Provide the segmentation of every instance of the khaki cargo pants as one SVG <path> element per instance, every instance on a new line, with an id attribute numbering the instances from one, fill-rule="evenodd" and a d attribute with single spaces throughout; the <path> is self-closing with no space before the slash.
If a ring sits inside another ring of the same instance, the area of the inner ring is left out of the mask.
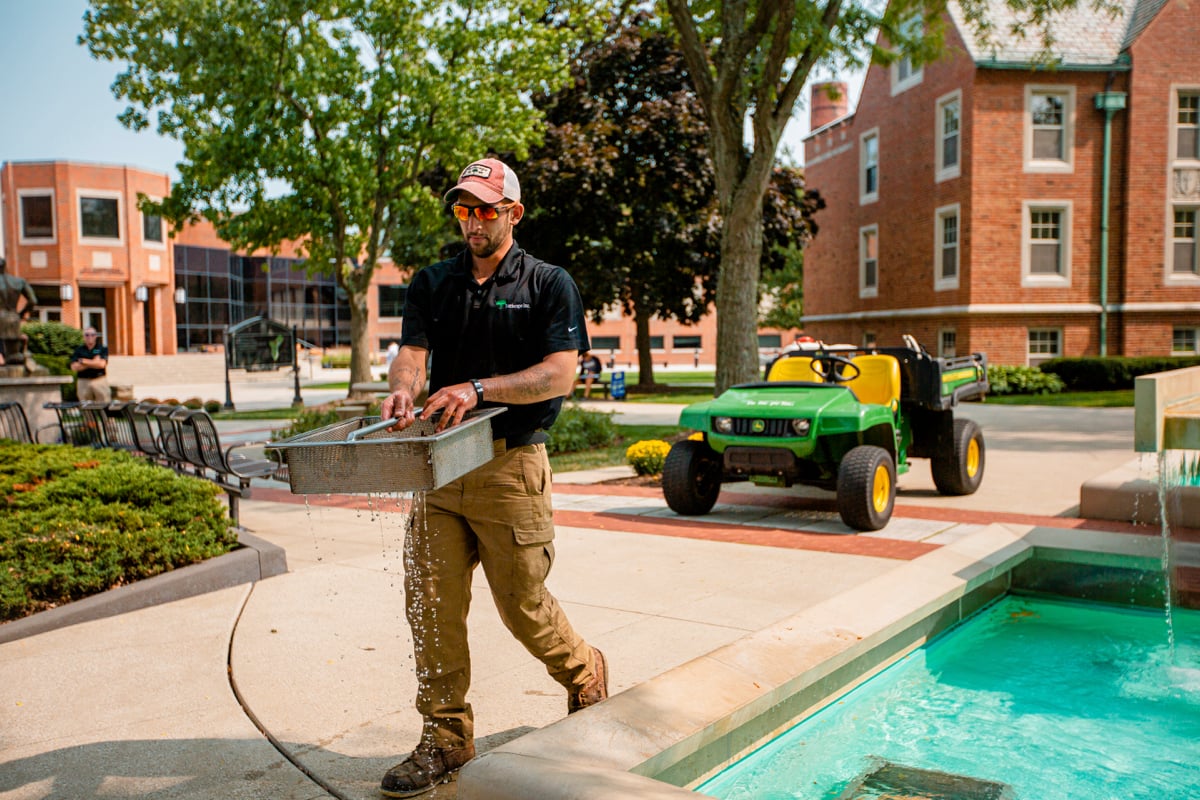
<path id="1" fill-rule="evenodd" d="M 544 583 L 554 561 L 553 526 L 550 492 L 551 472 L 544 444 L 533 444 L 506 450 L 502 440 L 495 442 L 496 458 L 474 471 L 416 501 L 405 547 L 406 612 L 413 635 L 418 684 L 416 706 L 424 720 L 423 737 L 442 747 L 461 747 L 473 740 L 473 713 L 466 697 L 471 679 L 467 631 L 473 569 L 481 563 L 502 621 L 517 640 L 546 665 L 548 673 L 565 688 L 582 687 L 591 680 L 594 667 L 591 649 L 576 632 Z"/>

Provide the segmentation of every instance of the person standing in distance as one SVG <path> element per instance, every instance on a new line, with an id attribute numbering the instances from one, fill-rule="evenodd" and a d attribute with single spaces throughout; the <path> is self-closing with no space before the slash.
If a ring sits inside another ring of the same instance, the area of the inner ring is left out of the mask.
<path id="1" fill-rule="evenodd" d="M 94 327 L 88 327 L 84 332 L 84 343 L 74 349 L 69 365 L 70 369 L 77 374 L 77 393 L 79 400 L 107 402 L 111 401 L 111 390 L 106 378 L 106 372 L 108 357 L 108 347 L 99 343 L 98 333 Z"/>
<path id="2" fill-rule="evenodd" d="M 416 504 L 406 539 L 406 612 L 413 637 L 418 683 L 416 706 L 423 719 L 422 738 L 407 759 L 387 772 L 380 787 L 384 797 L 409 797 L 428 791 L 451 776 L 475 755 L 472 708 L 466 699 L 471 675 L 466 626 L 474 567 L 481 564 L 500 615 L 507 628 L 567 691 L 568 714 L 607 698 L 607 663 L 574 629 L 544 583 L 554 560 L 551 479 L 544 432 L 554 421 L 574 381 L 578 352 L 589 348 L 580 294 L 568 272 L 525 253 L 514 241 L 513 230 L 524 214 L 519 183 L 510 166 L 492 158 L 469 164 L 446 195 L 467 245 L 458 256 L 422 269 L 413 278 L 407 296 L 400 351 L 389 370 L 390 395 L 382 402 L 381 414 L 401 430 L 416 421 L 414 399 L 425 385 L 427 356 L 431 356 L 430 394 L 419 415 L 424 421 L 439 413 L 438 431 L 460 423 L 469 410 L 504 406 L 505 412 L 492 418 L 494 459 L 461 478 L 426 495 L 424 504 Z"/>

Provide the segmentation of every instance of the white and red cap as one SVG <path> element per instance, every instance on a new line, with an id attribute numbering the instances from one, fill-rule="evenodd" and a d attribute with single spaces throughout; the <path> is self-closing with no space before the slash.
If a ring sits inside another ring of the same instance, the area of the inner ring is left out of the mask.
<path id="1" fill-rule="evenodd" d="M 509 166 L 498 160 L 489 158 L 476 161 L 467 166 L 461 173 L 457 184 L 444 195 L 445 202 L 453 202 L 460 191 L 466 191 L 488 204 L 496 204 L 505 199 L 520 202 L 520 186 L 516 175 Z"/>

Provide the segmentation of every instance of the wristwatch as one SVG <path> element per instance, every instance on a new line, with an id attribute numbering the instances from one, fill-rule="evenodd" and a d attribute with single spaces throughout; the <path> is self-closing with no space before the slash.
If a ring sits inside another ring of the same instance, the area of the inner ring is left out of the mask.
<path id="1" fill-rule="evenodd" d="M 472 379 L 471 382 L 477 395 L 477 405 L 481 405 L 484 399 L 484 393 L 483 386 L 480 380 L 476 379 Z"/>

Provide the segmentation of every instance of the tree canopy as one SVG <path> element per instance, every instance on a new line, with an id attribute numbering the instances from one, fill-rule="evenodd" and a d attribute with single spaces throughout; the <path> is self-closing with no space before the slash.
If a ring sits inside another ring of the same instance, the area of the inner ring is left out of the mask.
<path id="1" fill-rule="evenodd" d="M 530 92 L 552 90 L 568 77 L 566 68 L 585 33 L 578 20 L 596 20 L 594 2 L 583 15 L 571 0 L 236 0 L 215 3 L 193 0 L 91 0 L 80 39 L 95 57 L 123 65 L 112 87 L 115 95 L 129 104 L 120 121 L 134 131 L 151 126 L 185 145 L 179 180 L 158 209 L 176 224 L 199 213 L 212 220 L 219 234 L 236 249 L 275 248 L 286 239 L 298 242 L 312 271 L 333 272 L 350 299 L 352 340 L 351 382 L 370 380 L 366 293 L 379 258 L 393 252 L 418 261 L 432 256 L 445 231 L 446 217 L 438 194 L 422 184 L 421 176 L 437 168 L 453 173 L 490 150 L 523 153 L 538 139 L 540 112 L 529 103 Z"/>
<path id="2" fill-rule="evenodd" d="M 627 23 L 585 49 L 572 69 L 573 82 L 557 92 L 534 99 L 546 118 L 546 138 L 519 167 L 528 211 L 518 234 L 524 247 L 570 270 L 595 318 L 601 318 L 606 308 L 615 307 L 635 319 L 641 383 L 654 382 L 649 331 L 652 318 L 695 322 L 708 313 L 716 287 L 721 221 L 707 145 L 708 129 L 681 55 L 670 36 L 647 15 L 636 15 Z M 780 266 L 783 249 L 805 243 L 814 229 L 811 215 L 818 201 L 804 189 L 800 170 L 778 170 L 768 197 L 766 267 Z"/>

